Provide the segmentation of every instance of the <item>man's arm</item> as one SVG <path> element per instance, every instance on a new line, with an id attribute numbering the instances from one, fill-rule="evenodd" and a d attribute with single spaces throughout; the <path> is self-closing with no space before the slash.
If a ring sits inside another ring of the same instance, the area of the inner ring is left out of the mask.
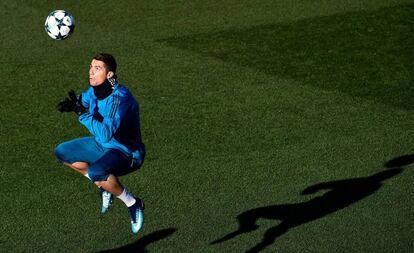
<path id="1" fill-rule="evenodd" d="M 93 115 L 90 113 L 86 113 L 80 116 L 79 120 L 89 131 L 93 135 L 99 139 L 103 142 L 108 142 L 113 136 L 119 127 L 122 119 L 125 114 L 127 105 L 119 95 L 115 94 L 112 98 L 107 107 L 108 115 L 104 117 L 101 115 Z"/>
<path id="2" fill-rule="evenodd" d="M 57 109 L 58 111 L 63 112 L 74 112 L 79 116 L 87 112 L 87 108 L 83 106 L 82 102 L 82 94 L 78 97 L 74 91 L 70 90 L 68 93 L 68 97 L 64 98 L 66 99 L 59 103 L 58 102 Z"/>
<path id="3" fill-rule="evenodd" d="M 82 105 L 86 108 L 89 108 L 90 107 L 90 103 L 91 97 L 90 99 L 91 94 L 90 96 L 92 90 L 91 89 L 91 88 L 87 90 L 86 91 L 81 93 L 81 101 Z"/>

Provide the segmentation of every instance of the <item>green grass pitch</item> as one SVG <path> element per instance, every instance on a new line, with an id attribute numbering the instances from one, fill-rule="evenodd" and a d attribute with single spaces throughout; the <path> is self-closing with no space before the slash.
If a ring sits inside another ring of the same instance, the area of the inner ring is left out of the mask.
<path id="1" fill-rule="evenodd" d="M 0 252 L 340 252 L 412 252 L 414 245 L 414 170 L 414 0 L 364 0 L 328 1 L 324 0 L 180 1 L 63 1 L 5 0 L 0 2 L 0 73 L 1 79 L 0 144 Z M 58 163 L 53 154 L 55 146 L 61 142 L 88 134 L 73 115 L 57 113 L 55 107 L 69 89 L 80 91 L 88 88 L 87 73 L 91 57 L 98 51 L 113 53 L 117 59 L 119 67 L 118 75 L 140 101 L 143 138 L 148 150 L 143 169 L 120 179 L 132 192 L 146 200 L 146 219 L 143 231 L 135 237 L 130 231 L 127 209 L 118 199 L 108 214 L 100 215 L 100 201 L 97 189 L 83 177 Z M 42 29 L 48 12 L 56 9 L 66 9 L 76 17 L 75 33 L 65 41 L 52 41 Z"/>

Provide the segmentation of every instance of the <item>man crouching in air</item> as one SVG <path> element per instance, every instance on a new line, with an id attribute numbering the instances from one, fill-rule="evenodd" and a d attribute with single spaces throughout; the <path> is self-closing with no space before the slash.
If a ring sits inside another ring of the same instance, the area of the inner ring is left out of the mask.
<path id="1" fill-rule="evenodd" d="M 123 201 L 128 208 L 131 219 L 132 232 L 136 234 L 142 228 L 144 221 L 144 202 L 130 193 L 122 186 L 118 178 L 139 169 L 145 158 L 145 147 L 141 139 L 139 104 L 128 89 L 119 83 L 116 76 L 117 63 L 111 54 L 99 53 L 93 57 L 89 71 L 89 89 L 77 96 L 74 91 L 70 91 L 67 98 L 58 104 L 57 109 L 61 112 L 75 112 L 79 118 L 79 122 L 87 128 L 92 136 L 71 140 L 58 145 L 55 150 L 56 157 L 65 164 L 83 175 L 96 184 L 101 192 L 102 202 L 101 213 L 108 212 L 114 196 Z"/>

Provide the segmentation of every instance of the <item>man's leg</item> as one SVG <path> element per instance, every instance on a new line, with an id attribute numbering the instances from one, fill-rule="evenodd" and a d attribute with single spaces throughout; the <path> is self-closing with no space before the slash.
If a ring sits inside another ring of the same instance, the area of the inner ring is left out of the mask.
<path id="1" fill-rule="evenodd" d="M 111 191 L 107 191 L 101 187 L 100 182 L 94 182 L 96 186 L 100 189 L 101 199 L 102 197 L 101 213 L 103 214 L 108 212 L 113 201 L 113 194 L 111 194 Z M 73 169 L 78 172 L 92 181 L 88 174 L 88 172 L 89 164 L 84 162 L 76 162 L 71 164 L 69 163 L 64 162 L 63 164 Z"/>
<path id="2" fill-rule="evenodd" d="M 75 162 L 71 164 L 66 162 L 63 163 L 63 164 L 73 169 L 81 174 L 85 176 L 87 176 L 89 164 L 85 162 Z"/>
<path id="3" fill-rule="evenodd" d="M 106 181 L 96 181 L 94 182 L 96 186 L 105 190 L 111 193 L 115 196 L 118 196 L 123 192 L 124 188 L 120 183 L 118 179 L 118 178 L 113 175 L 109 175 Z M 83 175 L 87 177 L 89 177 L 88 172 L 89 164 L 84 162 L 76 162 L 71 164 L 67 163 L 63 163 L 67 166 L 73 169 Z"/>
<path id="4" fill-rule="evenodd" d="M 99 159 L 104 153 L 104 149 L 98 145 L 93 137 L 83 137 L 85 138 L 80 138 L 69 141 L 63 143 L 58 145 L 55 150 L 55 155 L 59 161 L 80 173 L 86 176 L 89 164 L 93 163 Z"/>
<path id="5" fill-rule="evenodd" d="M 88 173 L 92 180 L 100 187 L 125 203 L 128 208 L 131 218 L 131 227 L 134 234 L 136 234 L 142 228 L 144 220 L 144 212 L 143 214 L 144 204 L 140 198 L 135 198 L 132 194 L 128 192 L 126 188 L 121 185 L 116 175 L 124 175 L 132 171 L 130 168 L 131 165 L 130 158 L 123 154 L 119 151 L 109 150 L 99 159 L 94 163 L 89 166 Z"/>
<path id="6" fill-rule="evenodd" d="M 85 137 L 65 142 L 57 146 L 55 150 L 56 157 L 65 165 L 69 167 L 83 175 L 92 181 L 88 173 L 89 168 L 89 164 L 93 164 L 95 162 L 105 154 L 105 150 L 97 143 L 93 137 Z M 101 213 L 107 213 L 112 203 L 112 196 L 113 195 L 99 187 L 102 200 Z"/>
<path id="7" fill-rule="evenodd" d="M 110 174 L 106 180 L 107 181 L 96 181 L 95 183 L 97 186 L 102 188 L 107 191 L 111 193 L 115 196 L 117 196 L 121 195 L 124 190 L 124 188 L 120 183 L 118 179 L 118 178 L 111 174 Z"/>
<path id="8" fill-rule="evenodd" d="M 132 171 L 130 167 L 131 163 L 129 158 L 121 153 L 113 150 L 105 150 L 91 137 L 87 137 L 66 142 L 57 146 L 55 153 L 57 158 L 66 165 L 83 175 L 87 177 L 101 189 L 101 195 L 103 201 L 101 211 L 103 213 L 107 212 L 112 202 L 112 195 L 122 200 L 128 207 L 131 218 L 131 225 L 133 233 L 137 233 L 142 228 L 143 222 L 143 210 L 144 208 L 143 201 L 130 194 L 120 183 L 117 177 L 111 173 L 111 169 L 115 169 L 121 176 Z"/>
<path id="9" fill-rule="evenodd" d="M 143 225 L 144 221 L 144 214 L 143 212 L 144 208 L 144 204 L 142 200 L 138 198 L 136 198 L 130 193 L 126 189 L 126 188 L 121 185 L 117 177 L 111 174 L 108 177 L 106 181 L 102 181 L 94 182 L 100 187 L 101 187 L 112 194 L 125 203 L 128 208 L 131 218 L 131 228 L 133 233 L 136 234 L 140 231 Z"/>

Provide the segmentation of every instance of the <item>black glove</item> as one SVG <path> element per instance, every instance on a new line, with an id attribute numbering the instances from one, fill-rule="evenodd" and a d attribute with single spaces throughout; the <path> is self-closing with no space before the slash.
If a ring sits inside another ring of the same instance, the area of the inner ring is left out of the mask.
<path id="1" fill-rule="evenodd" d="M 98 112 L 95 112 L 93 115 L 93 119 L 98 121 L 102 123 L 104 119 L 102 115 Z"/>
<path id="2" fill-rule="evenodd" d="M 78 98 L 76 95 L 74 91 L 71 89 L 68 93 L 68 97 L 64 98 L 66 99 L 59 103 L 58 102 L 57 109 L 58 111 L 63 112 L 74 112 L 79 116 L 87 112 L 87 108 L 85 108 L 82 104 L 82 96 L 81 94 Z"/>

